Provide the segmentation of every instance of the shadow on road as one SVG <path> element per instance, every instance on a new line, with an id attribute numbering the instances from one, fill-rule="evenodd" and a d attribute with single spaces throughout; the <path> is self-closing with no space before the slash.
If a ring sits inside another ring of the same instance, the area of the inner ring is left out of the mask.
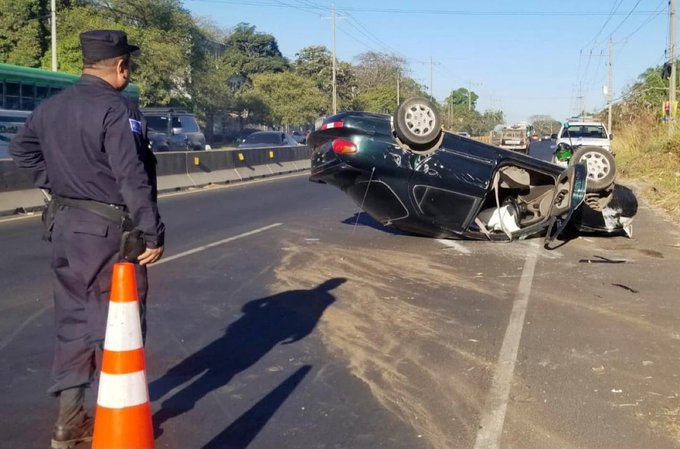
<path id="1" fill-rule="evenodd" d="M 278 344 L 289 344 L 301 340 L 313 330 L 326 308 L 336 300 L 330 292 L 345 282 L 346 278 L 332 278 L 313 289 L 307 290 L 293 290 L 248 302 L 241 310 L 243 314 L 239 319 L 228 326 L 223 336 L 217 339 L 171 368 L 160 378 L 149 384 L 150 399 L 154 402 L 186 382 L 195 380 L 162 402 L 162 408 L 154 414 L 153 420 L 157 435 L 162 433 L 161 426 L 168 420 L 192 409 L 198 401 L 211 392 L 224 386 L 237 374 L 249 368 Z M 269 395 L 274 404 L 282 394 L 279 389 L 300 382 L 292 377 Z M 220 440 L 223 444 L 231 433 L 228 428 L 220 435 L 226 435 Z M 269 410 L 269 405 L 261 404 L 266 398 L 259 403 L 259 410 Z"/>
<path id="2" fill-rule="evenodd" d="M 288 397 L 295 389 L 308 373 L 311 369 L 311 365 L 305 365 L 300 368 L 266 396 L 262 399 L 203 447 L 203 449 L 245 449 Z"/>
<path id="3" fill-rule="evenodd" d="M 364 212 L 359 212 L 350 217 L 349 217 L 342 221 L 342 223 L 354 226 L 366 226 L 391 234 L 400 235 L 405 234 L 397 229 L 390 226 L 386 226 L 374 219 Z"/>

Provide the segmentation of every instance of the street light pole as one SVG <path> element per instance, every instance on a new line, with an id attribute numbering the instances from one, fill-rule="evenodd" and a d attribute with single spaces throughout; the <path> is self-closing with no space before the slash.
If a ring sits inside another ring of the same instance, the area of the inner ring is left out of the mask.
<path id="1" fill-rule="evenodd" d="M 51 0 L 51 67 L 52 71 L 57 71 L 57 47 L 56 24 L 56 0 Z"/>

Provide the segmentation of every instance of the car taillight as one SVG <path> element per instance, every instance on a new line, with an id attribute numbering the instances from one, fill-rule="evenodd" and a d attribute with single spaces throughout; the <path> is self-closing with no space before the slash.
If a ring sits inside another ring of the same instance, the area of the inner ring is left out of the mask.
<path id="1" fill-rule="evenodd" d="M 352 142 L 347 140 L 341 139 L 335 139 L 332 143 L 332 148 L 335 153 L 342 154 L 352 154 L 358 152 L 357 146 Z"/>
<path id="2" fill-rule="evenodd" d="M 342 128 L 344 125 L 345 124 L 341 121 L 337 121 L 339 122 L 334 122 L 324 123 L 321 127 L 320 129 L 322 130 L 338 128 Z"/>

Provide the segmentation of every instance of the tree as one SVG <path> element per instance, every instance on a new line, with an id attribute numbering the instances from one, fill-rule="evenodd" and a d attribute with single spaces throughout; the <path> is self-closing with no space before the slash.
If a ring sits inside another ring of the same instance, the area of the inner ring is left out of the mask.
<path id="1" fill-rule="evenodd" d="M 647 111 L 652 112 L 661 111 L 661 106 L 668 98 L 668 91 L 669 81 L 663 77 L 662 66 L 649 68 L 638 76 L 637 80 L 633 85 L 629 87 L 624 96 L 625 101 L 633 105 L 642 112 Z"/>
<path id="2" fill-rule="evenodd" d="M 48 44 L 47 20 L 49 13 L 47 9 L 48 2 L 37 0 L 0 0 L 0 51 L 0 62 L 33 67 L 38 67 L 42 56 Z"/>
<path id="3" fill-rule="evenodd" d="M 453 90 L 445 100 L 445 107 L 450 107 L 457 111 L 468 110 L 476 110 L 476 102 L 479 97 L 475 92 L 462 87 L 455 90 Z"/>
<path id="4" fill-rule="evenodd" d="M 488 110 L 483 113 L 476 111 L 476 101 L 480 98 L 476 93 L 462 87 L 455 90 L 452 90 L 445 100 L 444 105 L 444 122 L 445 126 L 457 131 L 464 131 L 474 135 L 485 135 L 492 131 L 496 125 L 502 124 L 504 120 L 503 112 L 498 110 Z"/>
<path id="5" fill-rule="evenodd" d="M 367 90 L 381 86 L 390 85 L 396 90 L 397 76 L 403 77 L 407 70 L 406 62 L 403 58 L 393 55 L 371 51 L 359 55 L 355 58 L 357 62 L 355 68 L 358 86 L 362 90 Z"/>
<path id="6" fill-rule="evenodd" d="M 260 98 L 267 110 L 267 120 L 270 125 L 288 127 L 313 123 L 320 113 L 325 104 L 323 96 L 313 81 L 291 71 L 278 73 L 263 73 L 254 76 L 252 90 L 249 95 L 249 99 Z"/>
<path id="7" fill-rule="evenodd" d="M 90 0 L 89 3 L 93 5 L 109 19 L 116 23 L 139 29 L 153 28 L 162 31 L 169 32 L 178 37 L 188 38 L 190 30 L 194 26 L 194 22 L 189 12 L 183 8 L 180 0 Z"/>
<path id="8" fill-rule="evenodd" d="M 356 57 L 355 71 L 357 84 L 356 93 L 359 109 L 375 112 L 393 112 L 397 106 L 397 89 L 399 85 L 399 99 L 402 100 L 411 96 L 421 96 L 429 98 L 436 103 L 424 90 L 422 86 L 408 76 L 406 61 L 398 56 L 375 52 L 367 52 Z"/>
<path id="9" fill-rule="evenodd" d="M 331 109 L 332 105 L 332 54 L 325 46 L 310 46 L 302 49 L 296 55 L 296 59 L 293 66 L 296 73 L 307 78 L 313 79 L 320 91 L 324 93 L 327 100 L 327 103 L 324 109 L 324 113 L 328 113 Z M 338 61 L 336 64 L 336 88 L 338 104 L 337 105 L 339 110 L 355 109 L 357 107 L 356 96 L 356 79 L 352 65 L 348 63 Z"/>
<path id="10" fill-rule="evenodd" d="M 535 115 L 528 118 L 533 127 L 536 133 L 540 135 L 552 134 L 556 132 L 560 129 L 561 123 L 548 115 Z"/>
<path id="11" fill-rule="evenodd" d="M 226 49 L 224 55 L 224 60 L 229 65 L 232 72 L 249 77 L 259 73 L 272 72 L 281 72 L 288 69 L 288 63 L 279 50 L 277 41 L 272 35 L 255 31 L 256 27 L 245 23 L 239 23 L 224 42 Z"/>
<path id="12" fill-rule="evenodd" d="M 59 14 L 58 42 L 59 69 L 70 73 L 80 73 L 82 66 L 82 62 L 79 38 L 81 32 L 92 29 L 120 29 L 126 32 L 130 41 L 140 46 L 142 50 L 140 55 L 134 58 L 136 67 L 132 74 L 132 81 L 139 85 L 141 90 L 140 103 L 144 105 L 167 105 L 175 98 L 187 97 L 187 79 L 192 75 L 187 57 L 191 49 L 191 18 L 186 11 L 178 7 L 173 10 L 174 18 L 169 17 L 167 8 L 171 8 L 176 2 L 168 0 L 136 0 L 133 4 L 124 1 L 114 2 L 97 2 L 90 4 L 78 5 L 63 9 Z M 52 52 L 47 50 L 42 60 L 44 68 L 49 66 Z M 147 13 L 142 10 L 157 8 L 163 6 L 160 10 L 166 12 Z M 135 5 L 141 11 L 136 11 Z"/>
<path id="13" fill-rule="evenodd" d="M 497 125 L 503 124 L 505 120 L 503 112 L 499 110 L 486 110 L 481 116 L 481 120 L 480 127 L 477 135 L 482 135 L 490 133 Z"/>
<path id="14" fill-rule="evenodd" d="M 395 111 L 397 106 L 396 99 L 396 92 L 394 86 L 383 85 L 367 89 L 360 90 L 357 99 L 362 110 L 380 113 L 391 113 Z"/>

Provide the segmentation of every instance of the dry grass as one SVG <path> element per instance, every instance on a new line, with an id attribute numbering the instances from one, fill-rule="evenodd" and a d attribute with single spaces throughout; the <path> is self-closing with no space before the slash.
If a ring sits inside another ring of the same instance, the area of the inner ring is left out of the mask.
<path id="1" fill-rule="evenodd" d="M 640 182 L 643 187 L 638 193 L 644 197 L 650 204 L 663 209 L 673 217 L 680 218 L 680 126 L 676 123 L 669 139 L 667 126 L 656 123 L 653 118 L 641 120 L 628 126 L 619 126 L 615 133 L 613 145 L 620 177 Z"/>

